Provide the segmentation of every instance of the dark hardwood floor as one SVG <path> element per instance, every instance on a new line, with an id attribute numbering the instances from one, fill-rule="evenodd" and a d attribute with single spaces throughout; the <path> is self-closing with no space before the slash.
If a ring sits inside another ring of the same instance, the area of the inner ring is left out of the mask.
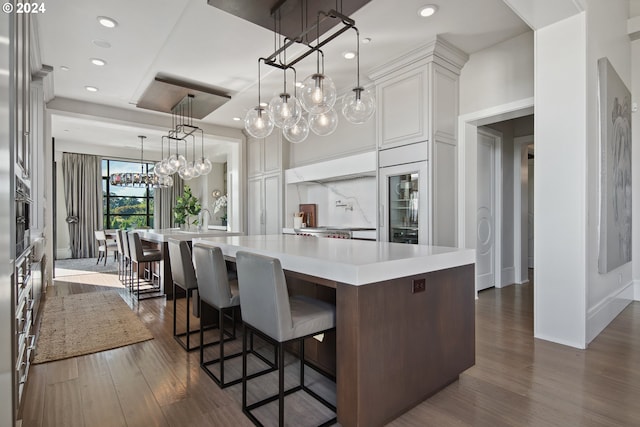
<path id="1" fill-rule="evenodd" d="M 482 291 L 476 303 L 476 365 L 463 373 L 457 381 L 392 422 L 389 426 L 640 426 L 640 305 L 635 301 L 583 351 L 533 338 L 533 284 Z M 197 352 L 187 353 L 174 341 L 171 333 L 172 303 L 161 299 L 153 299 L 134 304 L 116 282 L 117 276 L 101 274 L 62 278 L 47 290 L 47 296 L 109 290 L 120 292 L 154 336 L 154 340 L 90 355 L 32 366 L 21 413 L 24 427 L 41 426 L 251 426 L 240 410 L 239 385 L 221 391 L 199 367 Z M 301 398 L 287 409 L 291 426 L 298 426 L 323 416 L 314 409 L 313 404 Z M 292 376 L 296 365 L 290 360 Z"/>

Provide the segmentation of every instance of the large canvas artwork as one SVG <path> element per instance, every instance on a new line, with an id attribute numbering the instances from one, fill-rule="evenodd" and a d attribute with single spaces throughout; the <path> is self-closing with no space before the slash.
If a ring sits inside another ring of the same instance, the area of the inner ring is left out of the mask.
<path id="1" fill-rule="evenodd" d="M 600 120 L 600 149 L 601 157 L 600 174 L 601 178 L 600 197 L 600 234 L 598 267 L 600 273 L 605 273 L 631 261 L 632 201 L 631 125 L 631 97 L 630 92 L 611 65 L 607 58 L 599 58 L 598 63 Z"/>

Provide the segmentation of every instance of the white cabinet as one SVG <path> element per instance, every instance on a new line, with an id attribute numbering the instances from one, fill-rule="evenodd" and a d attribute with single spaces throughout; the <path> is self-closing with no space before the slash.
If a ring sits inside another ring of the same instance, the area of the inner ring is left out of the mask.
<path id="1" fill-rule="evenodd" d="M 433 41 L 373 71 L 369 75 L 376 82 L 377 106 L 377 144 L 379 152 L 380 200 L 382 211 L 388 210 L 389 193 L 387 180 L 390 167 L 412 163 L 416 167 L 421 165 L 424 182 L 420 184 L 418 190 L 420 209 L 419 243 L 449 246 L 455 246 L 457 240 L 456 235 L 457 165 L 458 161 L 457 128 L 460 70 L 468 58 L 464 52 L 436 37 Z M 391 238 L 389 229 L 381 231 L 380 239 L 386 240 Z M 410 168 L 398 174 L 413 174 Z M 406 242 L 413 242 L 412 238 L 407 238 Z"/>
<path id="2" fill-rule="evenodd" d="M 281 233 L 283 221 L 283 167 L 288 164 L 288 149 L 279 129 L 274 129 L 273 133 L 267 138 L 259 139 L 247 137 L 247 163 L 248 177 L 247 190 L 248 194 L 247 201 L 247 234 L 277 234 Z"/>
<path id="3" fill-rule="evenodd" d="M 248 183 L 248 235 L 263 234 L 280 234 L 282 229 L 282 175 L 278 173 L 249 178 Z"/>
<path id="4" fill-rule="evenodd" d="M 429 131 L 428 124 L 429 105 L 428 100 L 428 78 L 426 69 L 423 67 L 401 73 L 381 82 L 376 86 L 377 106 L 379 113 L 379 119 L 377 124 L 378 148 L 388 148 L 427 140 Z"/>
<path id="5" fill-rule="evenodd" d="M 251 137 L 247 137 L 248 151 L 247 169 L 249 177 L 256 176 L 267 173 L 274 173 L 281 172 L 283 168 L 283 145 L 281 133 L 279 129 L 274 129 L 271 135 L 265 138 L 258 139 Z"/>

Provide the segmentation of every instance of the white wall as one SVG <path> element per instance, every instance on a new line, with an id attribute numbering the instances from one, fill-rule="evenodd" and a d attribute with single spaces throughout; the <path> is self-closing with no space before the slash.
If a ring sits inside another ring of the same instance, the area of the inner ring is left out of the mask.
<path id="1" fill-rule="evenodd" d="M 460 116 L 470 113 L 528 98 L 533 96 L 534 77 L 533 32 L 528 32 L 521 35 L 471 55 L 462 70 L 460 77 Z"/>
<path id="2" fill-rule="evenodd" d="M 600 0 L 588 0 L 586 20 L 587 42 L 587 168 L 586 172 L 587 182 L 587 315 L 587 344 L 633 299 L 632 274 L 632 265 L 629 263 L 605 274 L 598 273 L 600 197 L 600 141 L 598 95 L 598 83 L 597 60 L 602 57 L 607 57 L 618 74 L 627 86 L 631 90 L 631 50 L 629 38 L 627 34 L 628 4 L 627 0 L 617 0 L 604 2 Z M 640 195 L 640 189 L 636 187 L 633 195 Z M 640 164 L 635 164 L 636 169 Z"/>
<path id="3" fill-rule="evenodd" d="M 338 126 L 335 132 L 328 136 L 318 136 L 311 132 L 306 140 L 300 143 L 294 144 L 287 144 L 290 146 L 289 159 L 289 165 L 284 165 L 286 169 L 314 163 L 325 160 L 343 157 L 347 155 L 375 150 L 376 146 L 375 132 L 376 128 L 376 115 L 374 114 L 370 120 L 364 124 L 356 125 L 349 123 L 339 111 L 339 121 Z M 340 103 L 342 99 L 338 99 L 337 103 Z"/>
<path id="4" fill-rule="evenodd" d="M 587 202 L 586 197 L 586 91 L 587 86 L 586 39 L 586 15 L 582 13 L 536 31 L 535 48 L 536 59 L 535 118 L 536 153 L 535 172 L 536 179 L 535 198 L 535 240 L 534 336 L 540 338 L 580 348 L 585 348 L 585 311 Z"/>
<path id="5" fill-rule="evenodd" d="M 533 32 L 528 32 L 521 35 L 473 54 L 463 68 L 460 77 L 460 128 L 458 133 L 460 138 L 460 162 L 459 166 L 460 180 L 464 187 L 460 189 L 459 207 L 461 217 L 459 227 L 459 247 L 476 248 L 476 208 L 477 146 L 477 125 L 503 120 L 494 116 L 508 115 L 513 111 L 523 108 L 531 108 L 533 103 L 533 59 L 534 53 Z M 512 134 L 527 134 L 527 129 L 532 127 L 532 119 L 518 121 L 516 127 Z M 489 121 L 482 121 L 488 117 L 492 117 Z M 528 134 L 533 133 L 531 129 Z"/>

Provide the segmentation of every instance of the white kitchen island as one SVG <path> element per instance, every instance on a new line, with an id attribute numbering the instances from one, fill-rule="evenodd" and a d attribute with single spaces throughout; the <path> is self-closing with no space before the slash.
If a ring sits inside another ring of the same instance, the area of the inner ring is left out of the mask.
<path id="1" fill-rule="evenodd" d="M 233 260 L 239 249 L 279 258 L 285 273 L 323 287 L 335 288 L 336 318 L 337 323 L 335 350 L 338 422 L 343 426 L 379 426 L 385 424 L 457 379 L 460 373 L 475 363 L 475 311 L 474 270 L 475 254 L 474 250 L 381 242 L 280 235 L 254 235 L 244 236 L 196 238 L 193 243 L 219 246 L 227 259 Z"/>

